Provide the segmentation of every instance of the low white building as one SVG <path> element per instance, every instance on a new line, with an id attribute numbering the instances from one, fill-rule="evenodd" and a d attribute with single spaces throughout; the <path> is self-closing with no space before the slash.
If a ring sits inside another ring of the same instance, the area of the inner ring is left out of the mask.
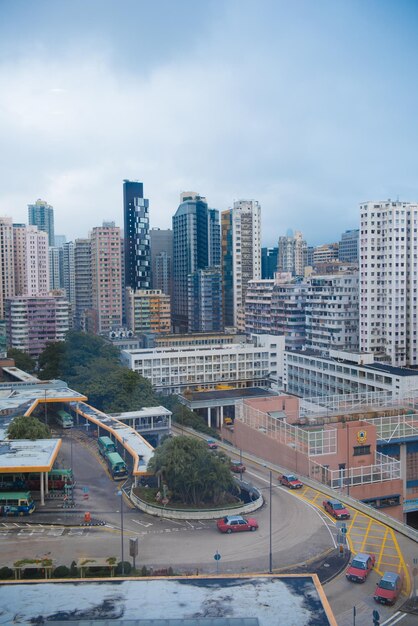
<path id="1" fill-rule="evenodd" d="M 360 394 L 385 391 L 394 396 L 401 396 L 414 395 L 418 390 L 418 371 L 410 369 L 391 366 L 380 362 L 375 362 L 373 354 L 369 353 L 352 353 L 341 350 L 330 350 L 328 356 L 312 350 L 286 351 L 284 357 L 283 381 L 285 392 L 303 397 L 325 396 L 349 394 Z"/>
<path id="2" fill-rule="evenodd" d="M 251 386 L 269 387 L 282 378 L 282 368 L 284 349 L 284 336 L 260 335 L 252 335 L 252 343 L 245 343 L 225 345 L 197 346 L 171 347 L 122 351 L 121 356 L 123 364 L 148 379 L 156 390 L 163 393 L 180 393 L 188 388 L 214 389 L 221 384 L 244 388 Z"/>

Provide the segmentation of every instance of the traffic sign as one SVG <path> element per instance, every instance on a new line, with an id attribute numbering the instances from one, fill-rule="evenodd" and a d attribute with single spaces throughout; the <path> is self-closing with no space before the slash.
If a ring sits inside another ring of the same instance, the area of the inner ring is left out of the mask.
<path id="1" fill-rule="evenodd" d="M 379 626 L 380 622 L 380 615 L 378 611 L 377 610 L 373 610 L 373 618 L 374 626 Z"/>
<path id="2" fill-rule="evenodd" d="M 218 561 L 221 559 L 221 556 L 219 552 L 217 551 L 214 556 L 214 558 L 217 562 Z"/>
<path id="3" fill-rule="evenodd" d="M 342 534 L 346 534 L 347 533 L 347 529 L 345 525 L 341 527 L 341 532 Z"/>

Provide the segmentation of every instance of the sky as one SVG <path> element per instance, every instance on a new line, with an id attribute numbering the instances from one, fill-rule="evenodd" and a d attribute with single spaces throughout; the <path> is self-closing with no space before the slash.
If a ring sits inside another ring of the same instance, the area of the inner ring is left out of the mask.
<path id="1" fill-rule="evenodd" d="M 171 228 L 181 191 L 195 191 L 206 197 L 209 205 L 222 211 L 231 207 L 236 199 L 257 199 L 262 211 L 262 244 L 271 246 L 290 229 L 301 231 L 310 245 L 338 241 L 343 230 L 359 227 L 359 202 L 392 199 L 418 201 L 417 149 L 418 143 L 418 37 L 418 4 L 413 0 L 256 0 L 43 0 L 0 0 L 0 216 L 12 216 L 15 222 L 27 222 L 27 205 L 41 197 L 55 208 L 55 234 L 66 234 L 67 240 L 82 237 L 105 220 L 123 224 L 122 184 L 124 179 L 143 181 L 145 197 L 150 199 L 150 227 Z"/>

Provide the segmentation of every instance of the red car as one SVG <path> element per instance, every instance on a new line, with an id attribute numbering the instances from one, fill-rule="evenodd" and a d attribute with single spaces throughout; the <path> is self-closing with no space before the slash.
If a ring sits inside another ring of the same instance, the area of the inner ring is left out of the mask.
<path id="1" fill-rule="evenodd" d="M 236 460 L 231 460 L 230 469 L 232 472 L 237 473 L 242 473 L 246 471 L 246 467 L 240 461 Z"/>
<path id="2" fill-rule="evenodd" d="M 246 519 L 241 516 L 226 516 L 221 519 L 217 521 L 217 526 L 219 531 L 223 533 L 231 534 L 233 532 L 251 531 L 255 531 L 258 527 L 258 523 L 254 518 L 250 518 Z"/>
<path id="3" fill-rule="evenodd" d="M 302 488 L 303 484 L 295 475 L 291 474 L 286 474 L 279 477 L 279 481 L 282 485 L 287 487 L 291 489 L 298 489 Z"/>
<path id="4" fill-rule="evenodd" d="M 373 554 L 359 553 L 353 559 L 349 567 L 346 572 L 346 578 L 351 581 L 361 583 L 365 582 L 369 574 L 373 568 L 375 564 L 375 557 Z"/>
<path id="5" fill-rule="evenodd" d="M 374 595 L 374 600 L 382 604 L 394 605 L 401 591 L 403 581 L 400 574 L 392 572 L 385 572 L 376 587 Z"/>
<path id="6" fill-rule="evenodd" d="M 213 450 L 218 448 L 218 445 L 216 441 L 217 440 L 209 439 L 207 441 L 208 448 Z"/>
<path id="7" fill-rule="evenodd" d="M 337 520 L 349 519 L 350 515 L 348 511 L 340 501 L 334 500 L 327 500 L 323 502 L 323 506 L 326 512 L 333 516 Z"/>

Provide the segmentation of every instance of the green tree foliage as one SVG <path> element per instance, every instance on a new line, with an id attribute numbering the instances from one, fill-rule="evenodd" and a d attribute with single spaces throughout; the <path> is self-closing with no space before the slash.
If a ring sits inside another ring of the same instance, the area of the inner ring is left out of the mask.
<path id="1" fill-rule="evenodd" d="M 105 412 L 117 412 L 134 410 L 147 406 L 151 406 L 158 403 L 150 382 L 128 368 L 121 365 L 118 350 L 99 336 L 78 332 L 69 332 L 65 342 L 53 343 L 49 344 L 39 358 L 39 365 L 41 369 L 40 377 L 44 379 L 60 378 L 66 381 L 71 388 L 86 395 L 93 406 Z"/>
<path id="2" fill-rule="evenodd" d="M 218 505 L 225 501 L 228 493 L 233 487 L 233 479 L 229 467 L 229 459 L 222 453 L 215 453 L 209 450 L 206 443 L 187 436 L 179 436 L 165 441 L 155 452 L 150 462 L 149 467 L 155 474 L 161 476 L 168 488 L 173 500 L 196 506 L 204 504 Z"/>
<path id="3" fill-rule="evenodd" d="M 8 438 L 13 440 L 18 439 L 28 439 L 33 440 L 50 438 L 51 434 L 50 429 L 36 418 L 32 416 L 20 416 L 13 419 L 7 430 Z"/>
<path id="4" fill-rule="evenodd" d="M 8 349 L 7 356 L 8 358 L 12 358 L 15 362 L 16 367 L 26 372 L 31 373 L 35 371 L 36 364 L 35 360 L 26 353 L 20 350 L 14 348 Z"/>

